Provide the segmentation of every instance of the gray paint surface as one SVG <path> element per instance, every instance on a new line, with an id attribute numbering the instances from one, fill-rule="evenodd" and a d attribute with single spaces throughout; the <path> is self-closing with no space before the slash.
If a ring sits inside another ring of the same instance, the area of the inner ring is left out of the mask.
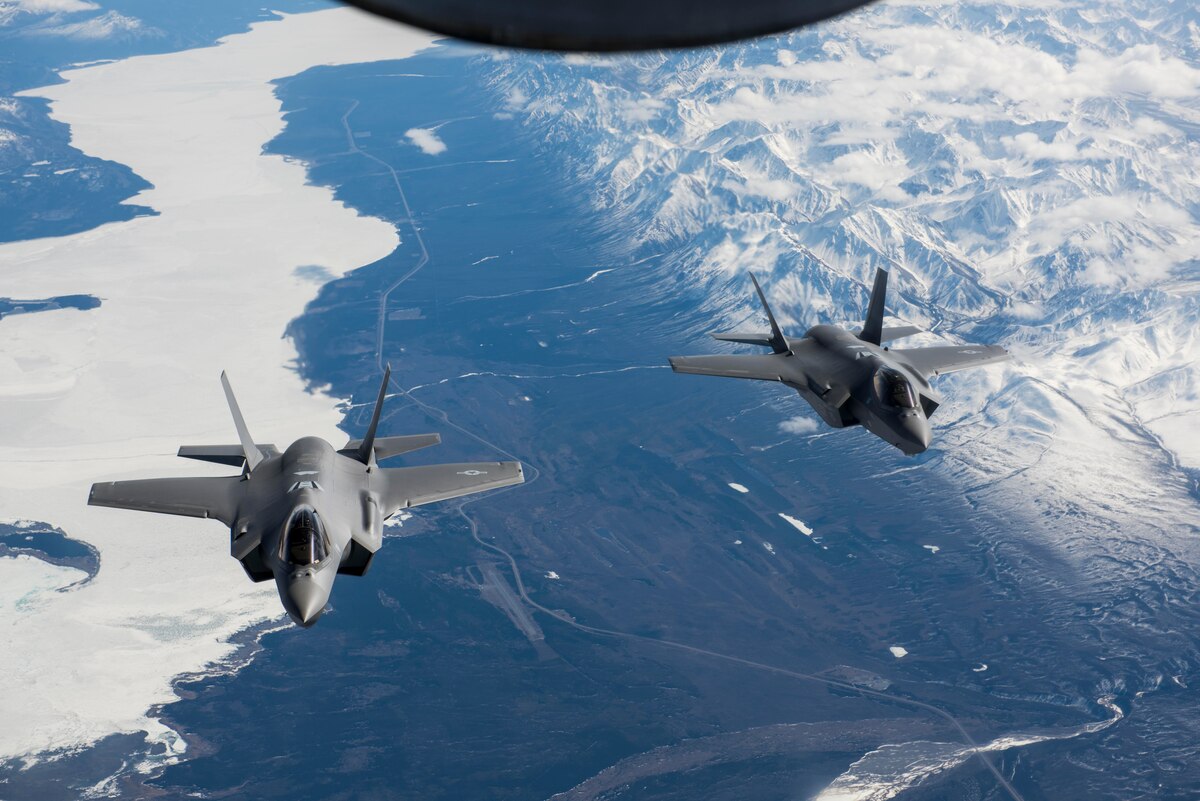
<path id="1" fill-rule="evenodd" d="M 362 440 L 352 440 L 340 451 L 318 437 L 302 437 L 281 453 L 275 446 L 253 442 L 225 375 L 222 380 L 240 440 L 239 445 L 185 446 L 179 449 L 182 457 L 242 467 L 241 475 L 224 477 L 168 478 L 95 483 L 87 501 L 92 505 L 215 519 L 231 528 L 231 552 L 254 581 L 275 580 L 285 610 L 298 625 L 308 627 L 321 617 L 337 574 L 363 575 L 382 542 L 383 521 L 403 509 L 521 483 L 524 475 L 519 462 L 481 462 L 401 468 L 380 468 L 382 460 L 441 442 L 437 434 L 379 438 L 375 436 L 391 370 L 386 371 L 369 429 Z"/>
<path id="2" fill-rule="evenodd" d="M 930 417 L 943 401 L 928 379 L 940 374 L 998 362 L 1011 358 L 1004 348 L 997 346 L 942 346 L 908 349 L 890 349 L 881 343 L 920 332 L 915 327 L 883 327 L 884 308 L 888 273 L 880 268 L 876 274 L 864 328 L 857 334 L 832 325 L 813 326 L 799 339 L 783 335 L 755 278 L 750 276 L 770 322 L 771 333 L 712 334 L 715 339 L 771 347 L 770 355 L 723 355 L 670 357 L 670 364 L 675 372 L 782 382 L 797 391 L 828 425 L 837 428 L 859 425 L 911 456 L 926 451 L 931 439 Z"/>

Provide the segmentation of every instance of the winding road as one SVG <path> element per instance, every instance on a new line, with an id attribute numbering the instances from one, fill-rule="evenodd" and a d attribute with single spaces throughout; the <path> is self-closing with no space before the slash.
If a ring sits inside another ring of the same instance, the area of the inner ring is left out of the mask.
<path id="1" fill-rule="evenodd" d="M 958 732 L 963 742 L 1014 801 L 1024 801 L 1023 797 L 954 716 L 939 707 L 921 701 L 871 690 L 852 684 L 759 662 L 678 642 L 593 626 L 577 622 L 564 613 L 547 608 L 529 596 L 517 560 L 504 548 L 481 538 L 477 522 L 467 513 L 467 506 L 479 499 L 468 499 L 457 504 L 457 512 L 467 523 L 476 543 L 508 562 L 520 599 L 532 609 L 576 630 L 593 635 L 642 643 L 736 664 L 752 669 L 817 684 L 919 710 L 937 717 L 949 724 Z M 360 104 L 356 99 L 341 119 L 350 151 L 385 168 L 390 174 L 405 211 L 405 220 L 411 229 L 420 254 L 416 263 L 386 288 L 379 298 L 376 331 L 376 360 L 380 372 L 384 370 L 383 347 L 387 317 L 386 312 L 391 294 L 425 267 L 431 258 L 413 214 L 397 170 L 391 164 L 361 148 L 355 139 L 349 119 Z M 530 484 L 540 479 L 540 471 L 527 460 L 522 460 L 498 445 L 453 422 L 445 411 L 421 401 L 393 377 L 391 381 L 399 393 L 428 415 L 509 459 L 523 462 L 534 473 L 526 483 Z M 489 493 L 488 498 L 519 488 L 513 487 Z"/>

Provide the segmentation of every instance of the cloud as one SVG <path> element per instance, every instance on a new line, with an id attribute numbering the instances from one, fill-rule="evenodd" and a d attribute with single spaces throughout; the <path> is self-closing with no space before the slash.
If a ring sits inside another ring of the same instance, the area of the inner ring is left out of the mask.
<path id="1" fill-rule="evenodd" d="M 58 37 L 82 41 L 93 41 L 121 37 L 126 38 L 152 36 L 159 36 L 163 33 L 157 29 L 146 26 L 140 19 L 111 11 L 79 22 L 41 26 L 27 29 L 24 33 L 31 36 Z"/>
<path id="2" fill-rule="evenodd" d="M 9 0 L 4 6 L 35 14 L 68 13 L 95 10 L 100 6 L 86 0 Z"/>
<path id="3" fill-rule="evenodd" d="M 813 433 L 819 429 L 819 424 L 814 420 L 807 417 L 797 416 L 784 421 L 779 426 L 781 432 L 797 435 L 805 435 Z"/>
<path id="4" fill-rule="evenodd" d="M 802 191 L 802 187 L 794 181 L 783 179 L 771 179 L 763 177 L 747 177 L 742 182 L 730 181 L 725 182 L 724 187 L 740 195 L 751 196 L 761 196 L 773 201 L 782 202 L 788 201 L 796 197 Z"/>
<path id="5" fill-rule="evenodd" d="M 420 128 L 413 128 L 406 131 L 406 137 L 415 145 L 428 155 L 437 155 L 447 151 L 447 146 L 437 135 L 434 129 Z"/>
<path id="6" fill-rule="evenodd" d="M 1102 155 L 1097 149 L 1089 147 L 1080 147 L 1081 143 L 1058 139 L 1047 141 L 1042 140 L 1037 134 L 1027 132 L 1011 137 L 1003 137 L 1000 141 L 1009 155 L 1029 161 L 1049 160 L 1056 161 L 1074 161 L 1097 157 Z"/>
<path id="7" fill-rule="evenodd" d="M 1186 99 L 1200 92 L 1200 70 L 1177 58 L 1165 55 L 1157 45 L 1136 45 L 1114 55 L 1081 48 L 1073 63 L 1066 63 L 1050 54 L 1015 41 L 950 28 L 901 25 L 881 28 L 854 27 L 854 48 L 836 39 L 827 43 L 824 58 L 797 61 L 786 57 L 777 64 L 733 68 L 730 78 L 743 84 L 711 110 L 715 127 L 737 120 L 754 120 L 769 126 L 838 124 L 857 133 L 861 143 L 890 137 L 915 116 L 975 121 L 1060 119 L 1075 104 L 1089 99 L 1128 96 Z"/>
<path id="8" fill-rule="evenodd" d="M 657 118 L 667 105 L 661 100 L 647 95 L 639 98 L 631 98 L 622 101 L 620 106 L 621 114 L 627 122 L 648 122 Z"/>

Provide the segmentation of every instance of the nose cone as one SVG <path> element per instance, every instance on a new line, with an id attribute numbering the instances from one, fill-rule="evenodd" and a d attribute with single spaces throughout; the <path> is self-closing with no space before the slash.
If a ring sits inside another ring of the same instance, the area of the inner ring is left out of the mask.
<path id="1" fill-rule="evenodd" d="M 928 447 L 931 440 L 931 429 L 928 421 L 924 415 L 917 411 L 913 411 L 901 417 L 899 424 L 900 441 L 897 446 L 907 455 L 916 455 L 925 451 Z"/>
<path id="2" fill-rule="evenodd" d="M 307 628 L 313 625 L 319 618 L 324 610 L 329 595 L 328 590 L 309 578 L 297 578 L 289 581 L 282 598 L 284 605 L 290 616 L 297 625 Z"/>

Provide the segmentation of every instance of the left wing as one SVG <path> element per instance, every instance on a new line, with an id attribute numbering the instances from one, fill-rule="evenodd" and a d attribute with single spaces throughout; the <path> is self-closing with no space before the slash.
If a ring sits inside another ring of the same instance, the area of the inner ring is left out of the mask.
<path id="1" fill-rule="evenodd" d="M 402 509 L 523 483 L 524 477 L 520 462 L 486 462 L 478 463 L 444 464 L 404 468 L 387 468 L 379 470 L 387 479 L 384 501 L 384 514 L 385 518 Z"/>
<path id="2" fill-rule="evenodd" d="M 241 496 L 241 477 L 228 477 L 165 478 L 97 483 L 92 486 L 88 501 L 89 505 L 216 519 L 231 526 L 236 517 L 238 503 Z"/>
<path id="3" fill-rule="evenodd" d="M 889 353 L 902 360 L 927 377 L 998 362 L 1010 359 L 1010 355 L 1002 346 L 968 346 L 940 346 L 911 349 L 892 349 Z"/>
<path id="4" fill-rule="evenodd" d="M 674 372 L 680 373 L 773 381 L 782 381 L 782 375 L 790 357 L 786 354 L 754 355 L 723 355 L 687 356 L 677 356 L 668 358 Z"/>

